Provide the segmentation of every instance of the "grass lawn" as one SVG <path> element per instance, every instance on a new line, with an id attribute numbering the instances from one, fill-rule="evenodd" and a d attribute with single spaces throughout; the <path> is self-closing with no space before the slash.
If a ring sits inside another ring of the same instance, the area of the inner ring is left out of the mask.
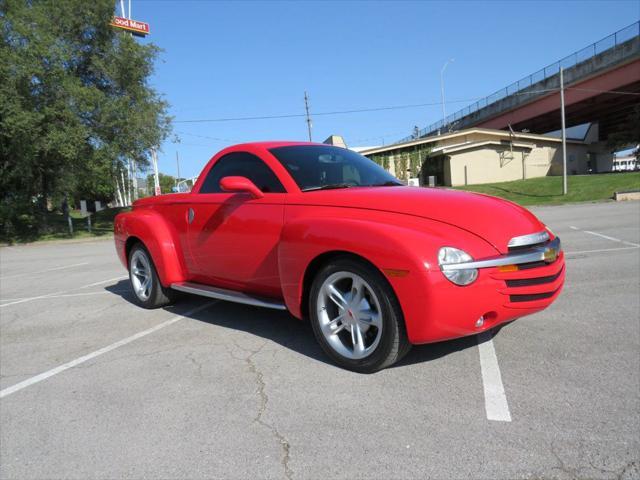
<path id="1" fill-rule="evenodd" d="M 75 239 L 109 237 L 113 235 L 113 221 L 116 214 L 129 209 L 128 207 L 120 208 L 106 209 L 91 215 L 91 221 L 92 225 L 91 232 L 88 231 L 87 217 L 82 217 L 80 210 L 71 210 L 70 215 L 72 220 L 73 230 L 73 235 L 69 234 L 68 222 L 62 214 L 58 212 L 51 212 L 46 215 L 46 228 L 43 232 L 37 233 L 38 229 L 33 225 L 24 225 L 22 229 L 15 234 L 11 241 L 17 243 L 26 243 L 36 241 L 47 241 L 52 240 Z M 39 221 L 34 218 L 33 222 Z"/>
<path id="2" fill-rule="evenodd" d="M 558 176 L 543 177 L 517 181 L 459 187 L 453 187 L 462 190 L 477 192 L 499 197 L 524 205 L 557 204 L 572 202 L 599 201 L 611 199 L 615 191 L 640 190 L 640 172 L 631 172 L 627 173 L 620 173 L 568 176 L 568 195 L 562 195 L 562 177 Z"/>

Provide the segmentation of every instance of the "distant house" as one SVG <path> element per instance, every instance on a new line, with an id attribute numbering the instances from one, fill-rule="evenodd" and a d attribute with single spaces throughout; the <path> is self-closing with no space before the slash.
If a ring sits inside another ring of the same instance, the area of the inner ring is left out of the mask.
<path id="1" fill-rule="evenodd" d="M 560 139 L 542 135 L 480 128 L 473 128 L 464 130 L 422 138 L 402 143 L 368 149 L 360 152 L 382 166 L 400 179 L 405 179 L 409 176 L 418 175 L 423 185 L 428 183 L 429 177 L 435 177 L 435 185 L 453 186 L 499 182 L 562 174 L 562 143 Z M 611 171 L 612 159 L 610 152 L 598 151 L 596 146 L 581 140 L 567 140 L 567 174 L 582 174 Z"/>

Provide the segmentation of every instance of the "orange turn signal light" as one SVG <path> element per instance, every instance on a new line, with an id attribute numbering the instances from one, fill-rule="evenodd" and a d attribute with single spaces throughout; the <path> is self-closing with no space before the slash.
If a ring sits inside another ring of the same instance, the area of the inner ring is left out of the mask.
<path id="1" fill-rule="evenodd" d="M 518 271 L 518 266 L 516 265 L 502 265 L 504 266 L 499 266 L 497 267 L 499 272 L 511 272 Z"/>
<path id="2" fill-rule="evenodd" d="M 387 276 L 392 277 L 403 277 L 407 276 L 409 272 L 408 270 L 394 269 L 383 269 L 383 271 Z"/>

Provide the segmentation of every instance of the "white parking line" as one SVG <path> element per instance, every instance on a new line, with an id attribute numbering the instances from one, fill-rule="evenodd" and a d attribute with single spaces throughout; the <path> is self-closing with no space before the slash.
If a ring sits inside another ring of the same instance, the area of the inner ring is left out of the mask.
<path id="1" fill-rule="evenodd" d="M 47 298 L 50 296 L 55 296 L 63 294 L 68 293 L 68 291 L 60 291 L 49 294 L 32 297 L 24 298 L 18 300 L 12 301 L 6 303 L 0 304 L 0 308 L 1 308 L 13 305 L 24 303 L 31 301 L 40 299 Z"/>
<path id="2" fill-rule="evenodd" d="M 491 332 L 483 332 L 477 336 L 483 385 L 484 391 L 486 415 L 488 420 L 510 422 L 511 417 L 504 388 L 492 338 Z"/>
<path id="3" fill-rule="evenodd" d="M 182 315 L 178 315 L 153 327 L 137 333 L 86 355 L 82 356 L 64 364 L 6 388 L 0 391 L 0 399 L 70 369 L 99 356 L 109 352 L 173 324 L 188 316 L 198 312 L 214 304 L 216 302 L 209 302 L 190 310 Z"/>
<path id="4" fill-rule="evenodd" d="M 64 266 L 47 269 L 34 272 L 30 272 L 12 275 L 4 276 L 0 277 L 0 280 L 4 280 L 8 278 L 14 278 L 24 276 L 33 275 L 55 271 L 83 266 L 89 264 L 89 261 L 80 263 Z"/>
<path id="5" fill-rule="evenodd" d="M 108 291 L 104 290 L 96 292 L 87 292 L 79 293 L 63 294 L 55 295 L 57 294 L 52 294 L 40 297 L 31 297 L 27 299 L 30 300 L 41 299 L 64 298 L 68 297 L 87 296 L 104 294 L 119 293 L 123 293 L 129 291 L 128 289 L 123 289 L 119 290 Z M 26 298 L 15 298 L 11 299 L 4 299 L 7 301 L 14 301 L 27 300 Z"/>
<path id="6" fill-rule="evenodd" d="M 609 236 L 596 232 L 587 230 L 583 230 L 579 228 L 574 226 L 570 226 L 571 229 L 602 238 L 609 240 L 614 242 L 621 243 L 635 247 L 640 247 L 640 244 L 630 242 L 613 237 Z"/>
<path id="7" fill-rule="evenodd" d="M 37 296 L 19 299 L 17 299 L 14 301 L 10 301 L 6 303 L 0 304 L 0 309 L 7 306 L 19 304 L 46 298 L 53 298 L 60 297 L 75 291 L 79 289 L 83 289 L 114 281 L 124 279 L 129 277 L 126 276 L 121 276 L 85 285 L 75 289 L 53 292 L 53 293 Z"/>
<path id="8" fill-rule="evenodd" d="M 628 247 L 611 248 L 605 249 L 586 250 L 580 251 L 565 251 L 565 255 L 573 255 L 580 254 L 595 253 L 615 251 L 632 250 L 636 250 L 640 247 L 630 246 Z"/>
<path id="9" fill-rule="evenodd" d="M 130 277 L 126 276 L 121 276 L 93 283 L 81 287 L 79 287 L 83 289 L 88 288 L 106 283 L 113 281 L 126 279 Z"/>

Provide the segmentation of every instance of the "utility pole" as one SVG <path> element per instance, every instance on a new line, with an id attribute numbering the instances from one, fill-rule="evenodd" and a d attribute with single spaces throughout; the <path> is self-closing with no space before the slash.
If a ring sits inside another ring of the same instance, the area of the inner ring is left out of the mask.
<path id="1" fill-rule="evenodd" d="M 561 111 L 561 121 L 562 143 L 562 150 L 563 172 L 563 195 L 566 195 L 568 192 L 567 179 L 567 163 L 566 140 L 565 108 L 564 92 L 563 69 L 564 68 L 560 67 L 560 89 Z"/>
<path id="2" fill-rule="evenodd" d="M 157 161 L 157 156 L 155 148 L 151 150 L 153 167 L 154 167 L 154 195 L 160 195 L 161 193 L 160 185 L 159 180 L 159 175 Z"/>
<path id="3" fill-rule="evenodd" d="M 309 110 L 308 97 L 307 93 L 305 90 L 304 96 L 306 115 L 306 120 L 308 129 L 308 133 L 309 141 L 310 143 L 312 140 L 312 123 Z"/>
<path id="4" fill-rule="evenodd" d="M 446 116 L 445 101 L 444 78 L 444 72 L 449 63 L 454 62 L 455 59 L 452 58 L 447 61 L 443 66 L 440 73 L 441 85 L 441 97 L 442 105 L 443 125 L 443 129 L 444 127 Z"/>
<path id="5" fill-rule="evenodd" d="M 178 151 L 176 151 L 176 155 L 177 171 L 176 186 L 179 181 L 180 179 L 180 166 L 179 155 Z"/>

